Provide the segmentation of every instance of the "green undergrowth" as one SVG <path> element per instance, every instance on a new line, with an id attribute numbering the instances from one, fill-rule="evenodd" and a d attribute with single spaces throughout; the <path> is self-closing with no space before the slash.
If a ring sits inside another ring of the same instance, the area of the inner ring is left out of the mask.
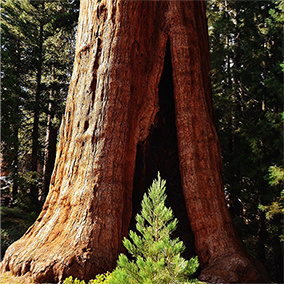
<path id="1" fill-rule="evenodd" d="M 2 259 L 6 250 L 10 245 L 21 237 L 34 222 L 36 220 L 37 214 L 33 212 L 29 213 L 16 207 L 12 208 L 1 206 L 1 257 Z"/>
<path id="2" fill-rule="evenodd" d="M 69 277 L 64 280 L 63 284 L 110 284 L 112 274 L 109 272 L 106 273 L 97 275 L 95 279 L 90 280 L 89 282 L 85 282 L 84 280 L 80 280 L 76 278 L 74 280 L 72 276 Z M 204 282 L 202 282 L 195 279 L 195 280 L 190 282 L 186 282 L 183 284 L 188 284 L 192 283 L 199 284 L 207 284 Z M 121 284 L 123 284 L 122 282 Z M 1 281 L 0 283 L 1 284 Z"/>
<path id="3" fill-rule="evenodd" d="M 84 280 L 80 280 L 76 278 L 74 280 L 72 276 L 69 277 L 64 280 L 63 284 L 107 284 L 111 283 L 109 281 L 111 277 L 111 273 L 107 272 L 106 273 L 97 275 L 95 279 L 93 279 L 86 283 Z"/>

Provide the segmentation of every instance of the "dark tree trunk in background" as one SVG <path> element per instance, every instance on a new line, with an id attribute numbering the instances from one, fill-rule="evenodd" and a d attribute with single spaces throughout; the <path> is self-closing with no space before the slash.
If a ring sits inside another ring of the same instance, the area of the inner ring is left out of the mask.
<path id="1" fill-rule="evenodd" d="M 36 172 L 38 172 L 39 156 L 39 129 L 40 107 L 41 85 L 42 68 L 43 58 L 43 23 L 41 23 L 39 27 L 39 35 L 38 42 L 39 40 L 39 45 L 36 51 L 38 52 L 38 56 L 36 72 L 37 72 L 36 77 L 36 86 L 34 106 L 33 110 L 34 112 L 34 116 L 32 134 L 32 147 L 31 166 L 31 170 L 33 173 L 33 177 L 34 181 L 30 187 L 30 195 L 31 209 L 35 211 L 39 211 L 39 192 L 38 177 Z M 44 1 L 42 1 L 42 11 L 44 11 Z"/>
<path id="2" fill-rule="evenodd" d="M 60 132 L 60 138 L 55 166 L 47 199 L 39 218 L 24 236 L 7 250 L 2 265 L 2 271 L 10 270 L 16 275 L 22 275 L 28 272 L 39 282 L 55 282 L 69 275 L 88 280 L 97 274 L 115 268 L 118 254 L 123 250 L 122 238 L 128 234 L 132 213 L 138 211 L 142 187 L 148 187 L 148 181 L 157 175 L 157 170 L 161 170 L 162 177 L 168 181 L 169 204 L 180 203 L 187 216 L 182 212 L 177 212 L 177 217 L 181 217 L 185 229 L 190 237 L 189 220 L 194 235 L 195 247 L 201 266 L 200 279 L 209 282 L 262 282 L 262 270 L 246 254 L 236 232 L 225 202 L 221 176 L 221 156 L 214 124 L 209 75 L 210 64 L 204 1 L 101 1 L 83 0 L 81 4 L 76 49 L 76 59 L 68 96 L 66 110 Z"/>
<path id="3" fill-rule="evenodd" d="M 19 167 L 18 169 L 19 163 L 18 157 L 19 147 L 19 97 L 15 96 L 16 100 L 15 105 L 16 103 L 15 110 L 16 110 L 14 114 L 15 115 L 15 119 L 13 125 L 13 153 L 14 155 L 12 167 L 12 174 L 11 174 L 13 182 L 12 195 L 12 206 L 16 202 L 18 194 L 19 180 L 19 175 L 18 177 L 19 171 Z"/>
<path id="4" fill-rule="evenodd" d="M 48 115 L 47 128 L 46 137 L 45 154 L 43 172 L 43 176 L 44 176 L 42 192 L 41 197 L 41 202 L 44 202 L 48 194 L 51 177 L 54 166 L 56 155 L 56 148 L 57 140 L 58 128 L 53 126 L 51 116 L 52 115 Z"/>
<path id="5" fill-rule="evenodd" d="M 55 127 L 52 121 L 54 117 L 54 112 L 52 100 L 54 99 L 53 90 L 52 88 L 50 91 L 50 97 L 49 95 L 50 100 L 48 110 L 47 123 L 46 132 L 45 147 L 45 151 L 43 171 L 43 185 L 41 197 L 41 202 L 43 203 L 45 201 L 48 194 L 51 177 L 55 162 L 56 154 L 57 137 L 58 133 L 58 127 Z M 52 78 L 54 81 L 54 67 L 52 67 Z"/>
<path id="6" fill-rule="evenodd" d="M 12 165 L 12 172 L 11 174 L 13 182 L 12 195 L 12 206 L 16 203 L 18 195 L 19 183 L 19 157 L 18 159 L 19 151 L 19 139 L 20 111 L 20 107 L 19 109 L 20 101 L 19 94 L 21 91 L 19 86 L 16 86 L 17 90 L 14 95 L 15 103 L 15 108 L 12 127 L 13 129 L 13 145 L 12 143 L 13 152 L 12 152 L 14 156 L 12 160 L 13 160 Z M 20 45 L 19 41 L 17 41 L 15 45 L 16 47 L 16 53 L 15 51 L 16 56 L 15 56 L 18 63 L 19 63 L 21 58 Z M 20 76 L 19 71 L 20 73 L 19 67 L 17 64 L 14 69 L 15 75 L 18 79 Z"/>

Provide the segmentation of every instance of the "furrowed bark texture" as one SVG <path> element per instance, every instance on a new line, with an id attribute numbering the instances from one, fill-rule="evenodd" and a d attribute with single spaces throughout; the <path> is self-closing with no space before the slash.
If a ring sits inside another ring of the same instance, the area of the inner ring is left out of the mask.
<path id="1" fill-rule="evenodd" d="M 262 282 L 257 267 L 246 255 L 236 233 L 225 203 L 221 178 L 221 155 L 214 126 L 209 77 L 209 55 L 204 2 L 193 1 L 177 2 L 103 0 L 99 1 L 81 0 L 75 63 L 68 96 L 66 110 L 60 130 L 60 140 L 49 194 L 39 218 L 20 240 L 8 248 L 1 266 L 2 271 L 11 271 L 16 275 L 30 273 L 36 282 L 50 282 L 61 281 L 68 275 L 87 280 L 115 267 L 118 254 L 123 250 L 122 239 L 128 232 L 132 211 L 132 197 L 137 145 L 148 139 L 159 109 L 158 87 L 164 66 L 166 44 L 169 39 L 172 64 L 172 75 L 181 181 L 187 211 L 195 238 L 195 246 L 202 269 L 200 279 L 211 282 Z"/>

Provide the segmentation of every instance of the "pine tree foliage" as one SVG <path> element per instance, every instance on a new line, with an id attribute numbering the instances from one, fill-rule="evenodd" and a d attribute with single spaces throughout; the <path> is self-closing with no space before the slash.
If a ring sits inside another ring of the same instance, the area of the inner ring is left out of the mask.
<path id="1" fill-rule="evenodd" d="M 181 255 L 185 248 L 183 242 L 177 238 L 173 240 L 170 237 L 171 233 L 176 229 L 178 221 L 174 219 L 172 209 L 165 207 L 166 193 L 165 181 L 161 179 L 159 172 L 158 178 L 154 181 L 147 194 L 145 193 L 142 203 L 142 209 L 141 214 L 137 214 L 136 219 L 137 222 L 136 227 L 138 233 L 130 231 L 129 235 L 131 240 L 124 238 L 123 244 L 135 260 L 129 260 L 125 254 L 120 254 L 118 261 L 118 268 L 112 274 L 111 283 L 135 283 L 139 284 L 146 283 L 152 284 L 157 283 L 186 283 L 191 275 L 195 272 L 199 264 L 196 256 L 187 262 Z"/>
<path id="2" fill-rule="evenodd" d="M 211 78 L 217 122 L 217 130 L 222 150 L 223 166 L 223 179 L 227 203 L 239 233 L 249 253 L 267 265 L 270 276 L 275 282 L 283 283 L 283 245 L 280 241 L 279 236 L 283 235 L 283 219 L 280 214 L 273 215 L 273 218 L 266 219 L 266 212 L 259 209 L 274 204 L 273 212 L 279 212 L 279 197 L 283 187 L 270 184 L 270 167 L 275 166 L 280 167 L 283 163 L 283 130 L 283 6 L 284 0 L 262 1 L 229 1 L 213 0 L 207 2 L 207 13 L 208 17 L 211 58 Z"/>
<path id="3" fill-rule="evenodd" d="M 267 220 L 271 220 L 275 215 L 282 215 L 283 217 L 284 211 L 284 203 L 283 205 L 284 197 L 284 191 L 283 187 L 284 181 L 284 169 L 281 167 L 275 166 L 271 166 L 269 169 L 269 183 L 273 190 L 274 189 L 278 187 L 282 188 L 280 195 L 280 197 L 275 198 L 271 204 L 270 205 L 262 206 L 264 205 L 259 205 L 259 209 L 264 212 Z M 283 243 L 283 227 L 280 235 L 279 237 Z"/>
<path id="4" fill-rule="evenodd" d="M 71 5 L 68 1 L 3 0 L 1 4 L 1 51 L 2 65 L 1 75 L 2 83 L 1 88 L 2 94 L 1 98 L 2 110 L 1 116 L 2 128 L 1 147 L 2 171 L 6 170 L 6 175 L 10 175 L 13 182 L 13 193 L 8 192 L 5 194 L 11 194 L 14 202 L 31 199 L 31 185 L 36 184 L 37 191 L 39 190 L 45 152 L 47 121 L 49 116 L 53 126 L 58 128 L 62 117 L 73 63 L 74 50 L 75 27 L 78 14 L 78 1 Z M 29 210 L 39 210 L 40 206 L 37 204 L 38 192 L 35 193 L 36 200 L 29 205 L 36 205 Z"/>

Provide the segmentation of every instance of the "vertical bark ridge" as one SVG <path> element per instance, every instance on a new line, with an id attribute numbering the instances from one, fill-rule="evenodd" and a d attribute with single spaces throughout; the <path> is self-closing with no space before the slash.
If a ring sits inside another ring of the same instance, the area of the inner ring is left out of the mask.
<path id="1" fill-rule="evenodd" d="M 59 143 L 55 168 L 52 179 L 50 191 L 42 212 L 33 227 L 17 242 L 8 250 L 1 270 L 10 270 L 18 276 L 29 271 L 37 282 L 55 282 L 69 275 L 87 280 L 99 273 L 111 269 L 115 266 L 118 253 L 122 250 L 122 238 L 127 234 L 131 213 L 131 199 L 137 142 L 145 138 L 157 111 L 157 102 L 158 80 L 162 70 L 163 56 L 159 55 L 159 47 L 165 43 L 166 38 L 153 23 L 156 16 L 162 17 L 163 12 L 158 10 L 165 4 L 145 2 L 136 3 L 111 1 L 83 1 L 81 7 L 76 48 L 76 59 L 69 91 L 66 110 L 60 132 L 61 138 Z M 149 23 L 146 18 L 151 7 L 153 21 Z M 134 23 L 128 20 L 131 15 L 136 15 Z M 94 35 L 100 36 L 100 32 L 105 36 L 99 41 Z M 143 26 L 139 21 L 144 18 Z M 81 17 L 87 12 L 88 17 Z M 136 37 L 137 30 L 141 32 Z M 157 52 L 151 52 L 158 47 Z M 135 64 L 140 60 L 140 65 Z"/>
<path id="2" fill-rule="evenodd" d="M 175 101 L 176 105 L 176 119 L 179 148 L 180 167 L 183 188 L 188 214 L 195 237 L 195 246 L 201 266 L 201 280 L 211 282 L 261 282 L 265 277 L 261 270 L 260 266 L 250 259 L 246 254 L 237 234 L 225 202 L 221 174 L 222 166 L 220 149 L 213 119 L 214 117 L 211 94 L 209 71 L 210 71 L 206 22 L 203 1 L 176 2 L 171 1 L 167 19 L 171 23 L 169 33 L 171 41 Z"/>

